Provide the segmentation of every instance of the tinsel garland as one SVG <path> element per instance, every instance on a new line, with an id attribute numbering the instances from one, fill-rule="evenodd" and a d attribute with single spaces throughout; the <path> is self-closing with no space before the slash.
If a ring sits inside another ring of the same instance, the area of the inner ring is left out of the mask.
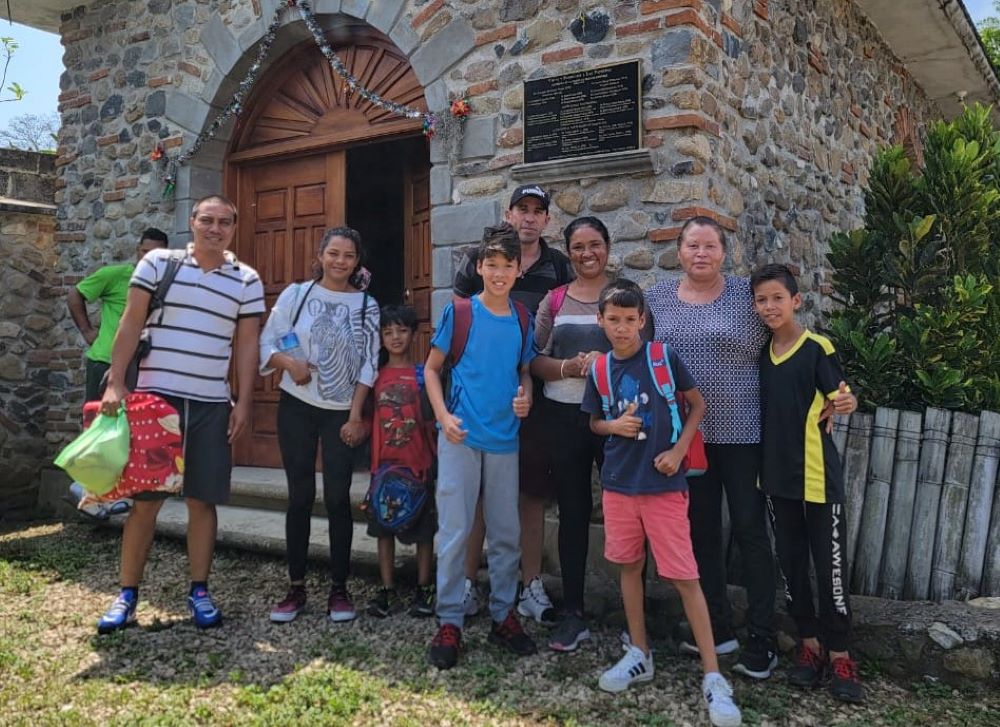
<path id="1" fill-rule="evenodd" d="M 174 158 L 167 156 L 159 144 L 151 155 L 151 160 L 161 162 L 165 168 L 162 178 L 164 183 L 163 196 L 168 197 L 175 191 L 178 169 L 198 153 L 204 144 L 214 139 L 221 127 L 232 118 L 240 116 L 246 97 L 257 80 L 281 26 L 281 14 L 288 9 L 297 9 L 303 21 L 332 70 L 343 79 L 350 93 L 356 93 L 371 104 L 391 113 L 413 119 L 422 119 L 423 133 L 430 139 L 442 125 L 441 120 L 434 114 L 391 101 L 368 89 L 348 70 L 329 44 L 311 8 L 310 3 L 303 0 L 285 0 L 276 9 L 273 19 L 259 46 L 256 57 L 228 104 L 204 131 L 199 134 L 188 148 Z M 461 122 L 468 116 L 470 109 L 467 101 L 462 99 L 452 104 L 451 110 L 454 120 Z M 443 124 L 449 137 L 455 135 L 452 131 L 454 125 L 450 119 Z"/>

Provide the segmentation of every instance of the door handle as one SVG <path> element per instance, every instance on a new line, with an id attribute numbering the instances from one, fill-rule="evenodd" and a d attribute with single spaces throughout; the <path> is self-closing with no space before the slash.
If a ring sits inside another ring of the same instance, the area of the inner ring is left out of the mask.
<path id="1" fill-rule="evenodd" d="M 404 301 L 408 302 L 410 301 L 412 296 L 412 292 L 410 288 L 409 289 L 408 287 L 404 289 L 403 296 Z"/>

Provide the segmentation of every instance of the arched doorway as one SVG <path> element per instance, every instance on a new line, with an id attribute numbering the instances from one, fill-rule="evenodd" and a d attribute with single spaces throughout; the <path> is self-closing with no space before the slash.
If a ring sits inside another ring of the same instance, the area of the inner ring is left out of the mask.
<path id="1" fill-rule="evenodd" d="M 429 156 L 420 120 L 393 115 L 348 89 L 311 40 L 288 52 L 273 66 L 250 99 L 242 122 L 235 130 L 227 159 L 225 187 L 237 204 L 240 221 L 235 253 L 256 268 L 263 279 L 268 308 L 287 285 L 310 278 L 318 241 L 326 228 L 346 224 L 359 230 L 365 241 L 369 268 L 373 274 L 371 292 L 380 303 L 408 302 L 415 306 L 421 324 L 416 343 L 419 355 L 425 355 L 430 335 L 431 256 L 429 226 Z M 366 25 L 340 27 L 331 44 L 345 65 L 364 87 L 392 101 L 425 110 L 423 90 L 404 55 L 382 34 Z M 277 376 L 256 381 L 251 433 L 236 444 L 236 464 L 271 467 L 281 466 L 276 437 Z"/>

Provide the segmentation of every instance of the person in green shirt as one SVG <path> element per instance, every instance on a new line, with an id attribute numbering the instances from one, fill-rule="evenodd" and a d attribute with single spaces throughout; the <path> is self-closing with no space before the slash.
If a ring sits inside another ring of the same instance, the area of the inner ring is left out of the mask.
<path id="1" fill-rule="evenodd" d="M 73 320 L 89 347 L 86 353 L 86 401 L 100 400 L 99 387 L 103 376 L 110 366 L 112 346 L 121 316 L 124 310 L 130 281 L 135 265 L 133 261 L 125 264 L 108 265 L 94 272 L 68 291 L 68 306 Z M 158 228 L 148 228 L 142 234 L 136 248 L 136 261 L 152 250 L 161 247 L 168 247 L 168 236 Z M 101 301 L 100 323 L 96 329 L 92 326 L 85 304 L 95 301 Z"/>

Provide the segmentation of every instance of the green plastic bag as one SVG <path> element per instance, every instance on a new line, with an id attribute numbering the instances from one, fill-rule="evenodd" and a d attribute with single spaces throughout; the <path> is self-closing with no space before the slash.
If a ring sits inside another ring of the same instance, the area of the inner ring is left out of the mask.
<path id="1" fill-rule="evenodd" d="M 62 450 L 54 460 L 54 464 L 62 468 L 76 481 L 83 485 L 86 490 L 96 495 L 106 494 L 115 487 L 128 460 L 130 446 L 130 430 L 123 407 L 116 416 L 100 415 L 74 440 Z"/>

